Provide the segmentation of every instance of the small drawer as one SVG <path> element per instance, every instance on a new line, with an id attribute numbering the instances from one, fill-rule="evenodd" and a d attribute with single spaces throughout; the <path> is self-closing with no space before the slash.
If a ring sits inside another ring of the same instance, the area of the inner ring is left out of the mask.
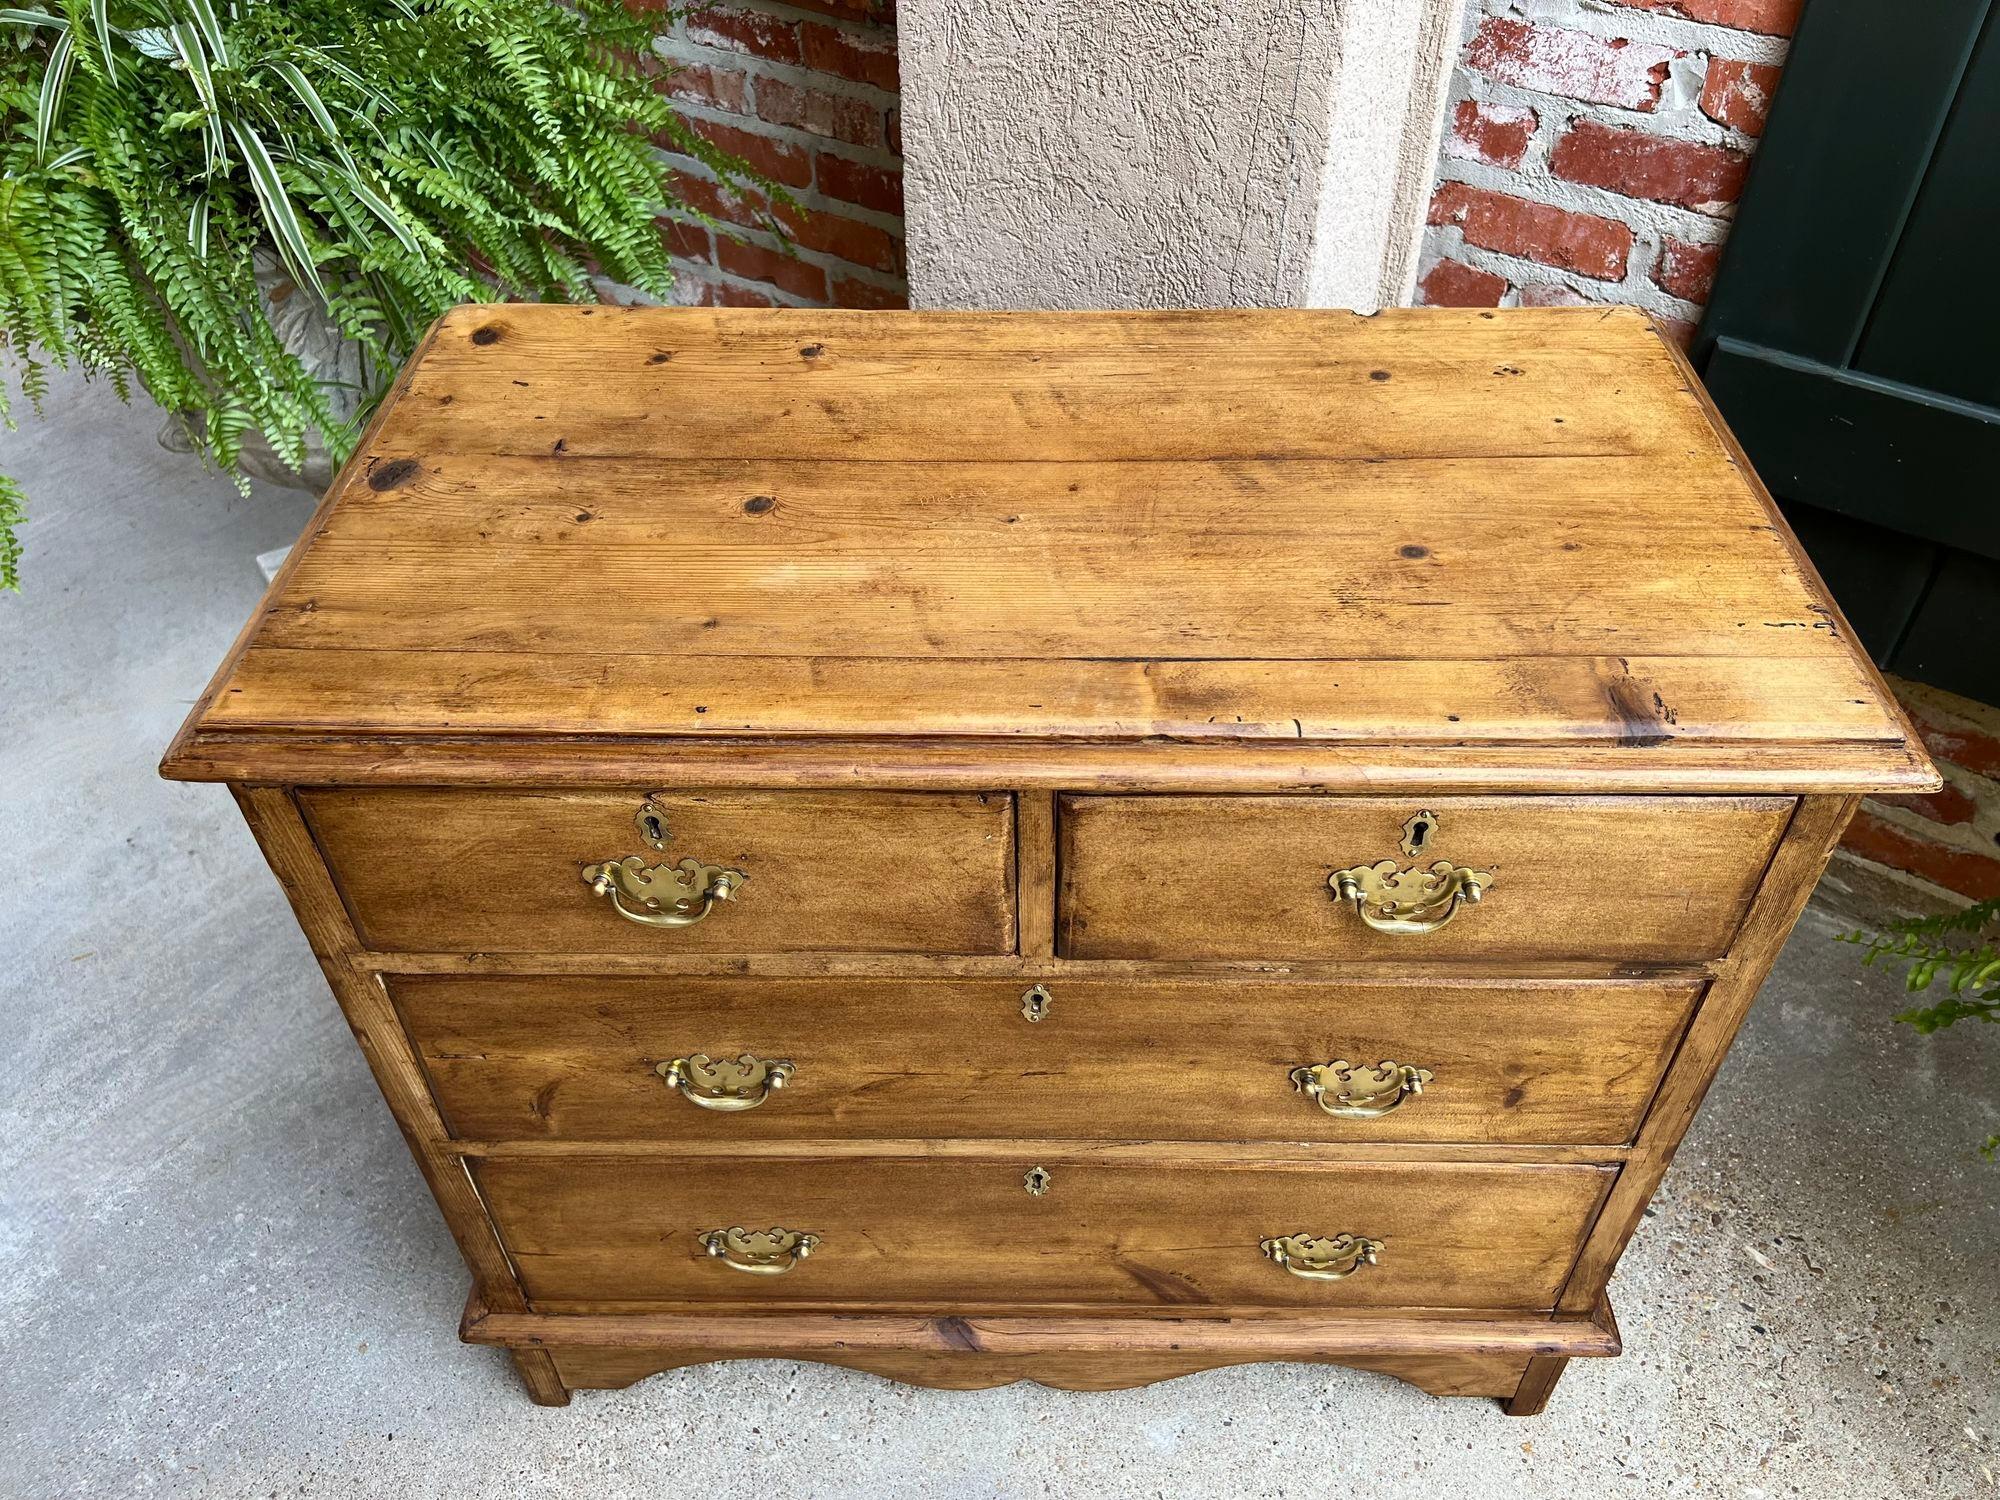
<path id="1" fill-rule="evenodd" d="M 1389 959 L 1701 961 L 1725 953 L 1790 817 L 1793 799 L 1750 797 L 1469 797 L 1413 799 L 1314 797 L 1070 796 L 1061 803 L 1060 952 L 1079 959 Z"/>
<path id="2" fill-rule="evenodd" d="M 1632 1137 L 1686 1023 L 1699 989 L 1684 983 L 1634 981 L 1347 984 L 1219 979 L 1161 981 L 614 978 L 388 976 L 386 981 L 450 1128 L 462 1139 L 773 1141 L 806 1139 L 1009 1138 L 1618 1144 Z"/>
<path id="3" fill-rule="evenodd" d="M 475 1160 L 472 1171 L 537 1311 L 573 1312 L 704 1301 L 858 1305 L 1103 1306 L 1550 1308 L 1614 1172 L 1595 1166 L 1158 1164 L 874 1158 L 578 1157 Z M 812 1236 L 805 1258 L 794 1241 L 722 1237 L 730 1229 Z M 1373 1262 L 1356 1264 L 1340 1254 L 1339 1235 L 1373 1242 Z M 1039 1196 L 1029 1191 L 1026 1174 L 1040 1167 Z M 1352 1272 L 1324 1280 L 1297 1271 Z"/>
<path id="4" fill-rule="evenodd" d="M 1012 801 L 1008 795 L 839 792 L 608 793 L 555 791 L 345 790 L 303 790 L 299 800 L 365 946 L 380 951 L 643 954 L 853 951 L 971 954 L 1007 952 L 1014 946 Z M 728 900 L 697 899 L 699 883 L 672 884 L 683 861 L 703 884 L 730 870 Z M 642 904 L 649 889 L 661 897 L 656 910 Z M 679 925 L 654 925 L 663 914 Z"/>

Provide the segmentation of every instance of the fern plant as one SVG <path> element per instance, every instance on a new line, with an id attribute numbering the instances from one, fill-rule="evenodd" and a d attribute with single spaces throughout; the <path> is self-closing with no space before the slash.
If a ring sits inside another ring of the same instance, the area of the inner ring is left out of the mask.
<path id="1" fill-rule="evenodd" d="M 297 469 L 315 432 L 338 463 L 353 449 L 373 403 L 421 332 L 443 309 L 470 299 L 594 300 L 592 271 L 660 297 L 673 279 L 656 218 L 676 203 L 655 140 L 705 163 L 726 183 L 759 179 L 686 126 L 657 90 L 648 46 L 663 14 L 631 15 L 619 0 L 45 0 L 43 9 L 0 8 L 0 328 L 11 373 L 39 412 L 50 364 L 103 375 L 127 399 L 135 381 L 186 425 L 191 445 L 244 485 L 237 463 L 247 434 L 260 433 L 281 461 Z M 313 297 L 360 354 L 358 390 L 329 391 L 281 341 L 258 290 L 257 258 L 277 256 L 297 293 Z M 21 488 L 0 475 L 0 587 L 18 587 Z"/>
<path id="2" fill-rule="evenodd" d="M 1950 913 L 1891 922 L 1878 931 L 1858 930 L 1842 934 L 1839 940 L 1864 946 L 1863 965 L 1874 965 L 1879 959 L 1906 965 L 1905 982 L 1909 993 L 1925 993 L 1941 980 L 1946 992 L 1943 998 L 1899 1013 L 1895 1019 L 1927 1035 L 1969 1019 L 2000 1024 L 2000 899 L 1992 899 Z M 1981 1151 L 1991 1160 L 2000 1149 L 2000 1134 L 1986 1140 Z"/>

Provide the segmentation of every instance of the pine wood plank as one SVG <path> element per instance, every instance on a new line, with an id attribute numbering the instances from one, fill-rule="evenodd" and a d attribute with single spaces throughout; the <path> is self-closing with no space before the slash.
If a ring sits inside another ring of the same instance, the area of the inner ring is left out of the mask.
<path id="1" fill-rule="evenodd" d="M 1044 984 L 1052 999 L 1039 1022 L 1022 1016 L 1023 981 L 465 978 L 398 976 L 387 983 L 454 1135 L 482 1140 L 727 1142 L 945 1135 L 961 1138 L 1016 1136 L 1025 1122 L 1053 1139 L 1614 1144 L 1631 1139 L 1699 992 L 1686 984 L 1403 986 L 1241 980 L 1105 982 L 1061 976 Z M 1425 1090 L 1375 1119 L 1336 1118 L 1291 1085 L 1290 1070 L 1340 1058 L 1367 1064 L 1394 1058 L 1434 1074 Z M 797 1070 L 755 1110 L 717 1113 L 681 1098 L 656 1072 L 658 1064 L 694 1053 L 787 1059 Z"/>
<path id="2" fill-rule="evenodd" d="M 572 456 L 925 458 L 930 460 L 1580 454 L 1681 451 L 1714 439 L 1705 417 L 1676 385 L 1670 360 L 1639 314 L 1626 310 L 1524 310 L 1501 316 L 1455 310 L 1391 310 L 1367 318 L 1340 312 L 1249 311 L 974 314 L 514 307 L 461 308 L 446 317 L 396 430 L 375 446 L 377 455 L 419 456 L 454 444 L 498 454 L 565 452 Z"/>
<path id="3" fill-rule="evenodd" d="M 438 735 L 350 738 L 286 730 L 192 734 L 177 740 L 161 771 L 178 780 L 339 785 L 607 786 L 840 788 L 975 791 L 1002 785 L 1035 791 L 1470 794 L 1484 792 L 1746 794 L 1936 790 L 1939 774 L 1915 742 L 1711 743 L 1676 739 L 1659 748 L 1575 739 L 1561 744 L 1425 744 L 1420 751 L 1386 742 L 1336 743 L 1236 738 L 1218 755 L 1210 742 L 1150 740 L 1124 742 L 1003 740 L 971 737 L 888 739 L 705 739 Z"/>
<path id="4" fill-rule="evenodd" d="M 1432 932 L 1398 933 L 1372 930 L 1327 885 L 1333 871 L 1389 860 L 1411 863 L 1399 850 L 1403 824 L 1418 808 L 1406 799 L 1068 796 L 1061 800 L 1060 954 L 1079 959 L 1349 958 L 1476 958 L 1487 963 L 1593 957 L 1662 963 L 1700 961 L 1727 951 L 1794 806 L 1779 798 L 1437 798 L 1425 804 L 1438 818 L 1438 834 L 1417 862 L 1448 860 L 1495 876 L 1486 897 Z"/>
<path id="5" fill-rule="evenodd" d="M 497 735 L 586 767 L 632 740 L 975 738 L 1383 743 L 1369 775 L 1414 775 L 1420 747 L 1478 747 L 1492 775 L 1532 784 L 1537 749 L 1604 744 L 1626 774 L 1721 790 L 1731 769 L 1788 779 L 1789 790 L 1897 787 L 1916 777 L 1899 715 L 1676 358 L 1637 315 L 1574 310 L 1018 315 L 791 313 L 510 306 L 464 309 L 443 319 L 226 672 L 168 758 L 170 775 L 280 775 L 289 753 L 269 732 L 318 734 L 356 780 L 492 775 L 455 734 Z"/>
<path id="6" fill-rule="evenodd" d="M 1218 661 L 739 657 L 643 653 L 573 656 L 552 652 L 310 650 L 260 647 L 250 650 L 209 719 L 216 726 L 372 734 L 442 732 L 589 734 L 969 736 L 1269 739 L 1395 743 L 1604 742 L 1643 762 L 1675 759 L 1643 752 L 1704 741 L 1877 742 L 1880 722 L 1859 671 L 1846 659 L 1591 657 L 1322 663 L 1311 673 L 1290 661 Z"/>
<path id="7" fill-rule="evenodd" d="M 1657 459 L 1067 464 L 798 463 L 497 458 L 456 452 L 384 492 L 356 483 L 279 599 L 259 644 L 281 647 L 789 656 L 1136 657 L 1304 660 L 1593 654 L 1826 656 L 1828 627 L 1755 498 L 1725 465 L 1677 476 Z M 1673 488 L 1675 506 L 1635 504 L 1635 490 Z"/>
<path id="8" fill-rule="evenodd" d="M 321 789 L 303 791 L 300 801 L 365 944 L 372 948 L 678 955 L 724 952 L 1004 953 L 1012 950 L 1014 858 L 1011 797 L 999 793 L 727 792 L 680 793 L 660 798 L 670 835 L 663 850 L 647 847 L 634 823 L 646 793 Z M 741 870 L 748 878 L 735 897 L 697 925 L 665 930 L 626 921 L 580 878 L 585 866 L 632 857 L 670 866 L 687 857 Z"/>
<path id="9" fill-rule="evenodd" d="M 586 1314 L 607 1306 L 721 1297 L 782 1306 L 828 1301 L 885 1304 L 923 1300 L 1142 1307 L 1202 1306 L 1550 1308 L 1613 1173 L 1589 1166 L 1345 1165 L 1311 1168 L 1064 1166 L 1041 1198 L 1022 1187 L 1032 1160 L 990 1165 L 898 1159 L 809 1161 L 575 1157 L 547 1160 L 477 1159 L 472 1170 L 535 1308 Z M 700 1233 L 729 1225 L 794 1228 L 824 1237 L 810 1258 L 784 1276 L 741 1276 L 701 1250 Z M 1368 1234 L 1384 1242 L 1380 1263 L 1337 1283 L 1291 1276 L 1258 1250 L 1264 1236 Z"/>
<path id="10" fill-rule="evenodd" d="M 1506 1395 L 1517 1390 L 1530 1363 L 1542 1356 L 1593 1357 L 1616 1355 L 1621 1345 L 1607 1305 L 1591 1320 L 1468 1313 L 1462 1310 L 1359 1310 L 1337 1315 L 1219 1316 L 1184 1307 L 1171 1317 L 1062 1316 L 1024 1317 L 889 1313 L 755 1315 L 675 1312 L 605 1317 L 491 1313 L 474 1295 L 461 1324 L 462 1339 L 546 1352 L 571 1388 L 616 1388 L 673 1367 L 715 1359 L 808 1358 L 924 1385 L 971 1390 L 1023 1379 L 1071 1389 L 1117 1389 L 1225 1365 L 1260 1360 L 1327 1362 L 1393 1375 L 1437 1395 Z"/>

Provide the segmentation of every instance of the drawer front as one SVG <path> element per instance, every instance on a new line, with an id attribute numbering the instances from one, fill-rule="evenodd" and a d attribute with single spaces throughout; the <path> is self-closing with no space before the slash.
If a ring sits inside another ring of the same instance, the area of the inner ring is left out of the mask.
<path id="1" fill-rule="evenodd" d="M 1071 796 L 1061 802 L 1060 952 L 1083 959 L 1311 958 L 1582 959 L 1693 962 L 1725 952 L 1788 821 L 1794 803 L 1788 798 L 1520 797 L 1436 798 Z M 1386 919 L 1373 898 L 1367 904 L 1376 926 L 1328 883 L 1340 872 L 1379 871 L 1374 880 L 1440 865 L 1487 877 L 1476 903 L 1438 880 L 1427 888 L 1414 876 L 1386 895 L 1402 897 L 1403 913 Z"/>
<path id="2" fill-rule="evenodd" d="M 469 1140 L 759 1140 L 941 1137 L 1617 1144 L 1632 1137 L 1699 993 L 1690 984 L 1635 982 L 1379 985 L 1223 980 L 1156 982 L 1048 979 L 1030 999 L 1027 980 L 808 980 L 391 976 L 386 980 L 452 1131 Z M 774 1089 L 770 1070 L 703 1068 L 696 1057 L 786 1064 Z"/>
<path id="3" fill-rule="evenodd" d="M 1046 1192 L 1031 1196 L 1023 1179 L 1037 1161 L 883 1159 L 564 1158 L 477 1160 L 474 1174 L 536 1308 L 569 1312 L 681 1301 L 1008 1306 L 1039 1305 L 1550 1308 L 1614 1172 L 1595 1166 L 1351 1165 L 1327 1167 L 1047 1164 Z M 1337 1281 L 1295 1276 L 1259 1248 L 1266 1238 L 1344 1234 L 1378 1241 L 1376 1261 Z M 808 1258 L 769 1257 L 780 1274 L 745 1274 L 705 1247 L 704 1234 L 733 1227 L 817 1236 Z"/>
<path id="4" fill-rule="evenodd" d="M 858 951 L 969 954 L 1011 951 L 1014 942 L 1012 802 L 1008 795 L 845 792 L 675 792 L 648 802 L 643 793 L 378 790 L 304 790 L 299 799 L 365 945 L 376 950 L 652 954 Z M 627 920 L 582 878 L 584 868 L 637 857 L 644 866 L 673 866 L 685 859 L 741 871 L 748 879 L 696 924 L 660 928 Z M 637 822 L 646 807 L 666 822 L 658 846 L 649 847 Z"/>

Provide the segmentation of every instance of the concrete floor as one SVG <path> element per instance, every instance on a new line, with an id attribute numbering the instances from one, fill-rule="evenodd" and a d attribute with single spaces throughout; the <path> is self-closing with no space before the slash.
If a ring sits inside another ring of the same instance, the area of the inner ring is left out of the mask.
<path id="1" fill-rule="evenodd" d="M 0 464 L 26 482 L 33 504 L 24 596 L 0 599 L 0 975 L 7 1066 L 0 1112 L 0 1495 L 622 1496 L 663 1494 L 1433 1496 L 1995 1494 L 2000 1403 L 2000 1171 L 1973 1151 L 2000 1116 L 2000 1035 L 1921 1037 L 1893 1024 L 1895 983 L 1856 971 L 1828 916 L 1807 916 L 1614 1286 L 1630 1353 L 1574 1366 L 1544 1419 L 1509 1422 L 1489 1402 L 1438 1402 L 1382 1377 L 1306 1366 L 1230 1369 L 1127 1393 L 927 1393 L 841 1370 L 775 1363 L 686 1370 L 552 1412 L 528 1405 L 502 1355 L 454 1341 L 466 1276 L 279 894 L 222 789 L 159 782 L 155 760 L 261 591 L 252 556 L 293 537 L 309 507 L 296 495 L 249 499 L 153 443 L 157 416 L 66 381 L 47 421 L 5 439 Z"/>

